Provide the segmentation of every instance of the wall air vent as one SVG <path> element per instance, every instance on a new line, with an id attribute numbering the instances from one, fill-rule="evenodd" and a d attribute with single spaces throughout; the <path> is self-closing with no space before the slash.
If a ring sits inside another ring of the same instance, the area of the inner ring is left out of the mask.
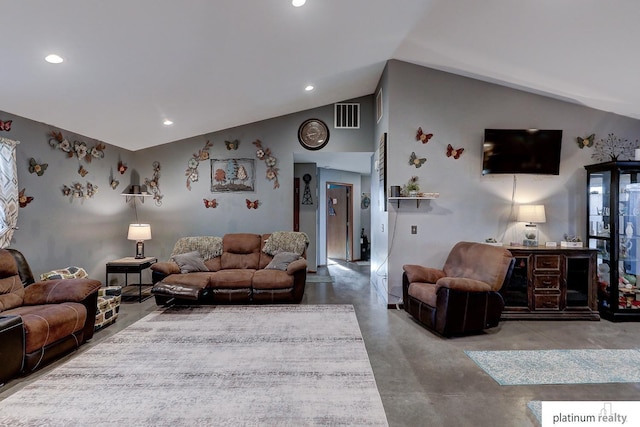
<path id="1" fill-rule="evenodd" d="M 360 128 L 360 103 L 335 103 L 334 126 L 337 129 L 356 129 Z"/>

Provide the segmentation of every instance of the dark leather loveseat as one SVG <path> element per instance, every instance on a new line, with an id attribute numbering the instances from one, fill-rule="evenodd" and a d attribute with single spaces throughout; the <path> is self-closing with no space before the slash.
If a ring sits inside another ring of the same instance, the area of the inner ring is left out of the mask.
<path id="1" fill-rule="evenodd" d="M 102 286 L 100 282 L 92 279 L 63 279 L 35 282 L 32 272 L 22 253 L 12 249 L 0 249 L 0 385 L 12 377 L 31 372 L 64 354 L 74 350 L 93 336 L 97 304 L 98 289 Z"/>

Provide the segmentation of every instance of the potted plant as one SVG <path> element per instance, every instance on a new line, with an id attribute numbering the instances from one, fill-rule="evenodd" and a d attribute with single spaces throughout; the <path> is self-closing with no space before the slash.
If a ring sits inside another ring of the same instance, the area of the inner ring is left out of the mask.
<path id="1" fill-rule="evenodd" d="M 418 181 L 418 177 L 416 176 L 412 176 L 407 183 L 408 184 L 405 184 L 403 188 L 403 192 L 406 196 L 413 197 L 417 197 L 420 190 L 420 187 Z"/>

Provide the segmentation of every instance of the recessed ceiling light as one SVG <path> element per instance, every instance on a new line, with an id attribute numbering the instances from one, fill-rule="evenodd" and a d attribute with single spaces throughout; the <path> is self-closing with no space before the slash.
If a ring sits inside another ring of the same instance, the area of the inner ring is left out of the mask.
<path id="1" fill-rule="evenodd" d="M 298 7 L 303 6 L 306 2 L 306 0 L 292 0 L 292 4 L 294 7 Z"/>
<path id="2" fill-rule="evenodd" d="M 53 64 L 58 64 L 63 62 L 64 60 L 63 58 L 56 54 L 50 54 L 45 57 L 45 59 L 46 61 Z"/>
<path id="3" fill-rule="evenodd" d="M 312 85 L 308 85 L 305 87 L 305 91 L 310 91 L 314 90 L 314 86 Z"/>
<path id="4" fill-rule="evenodd" d="M 165 119 L 163 122 L 164 125 L 166 126 L 170 126 L 174 124 L 174 122 L 168 119 Z"/>

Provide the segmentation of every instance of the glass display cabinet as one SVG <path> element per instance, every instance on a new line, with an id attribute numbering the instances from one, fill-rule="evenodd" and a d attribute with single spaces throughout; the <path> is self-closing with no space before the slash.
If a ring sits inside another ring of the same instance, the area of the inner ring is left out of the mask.
<path id="1" fill-rule="evenodd" d="M 587 230 L 589 247 L 597 249 L 598 299 L 598 308 L 603 318 L 615 321 L 640 321 L 640 235 L 640 161 L 613 161 L 585 166 L 587 173 L 588 213 Z"/>

